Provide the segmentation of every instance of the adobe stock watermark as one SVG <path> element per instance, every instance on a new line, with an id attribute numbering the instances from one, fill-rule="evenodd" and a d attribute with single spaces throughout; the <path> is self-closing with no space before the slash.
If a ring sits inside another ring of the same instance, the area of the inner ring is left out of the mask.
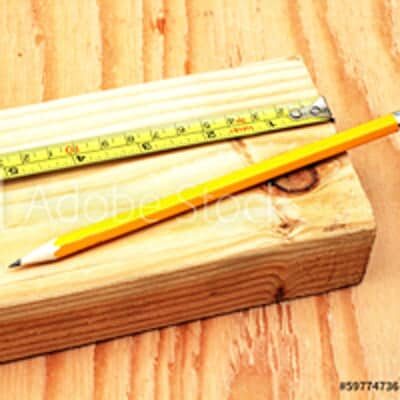
<path id="1" fill-rule="evenodd" d="M 23 224 L 47 223 L 51 225 L 55 224 L 65 225 L 66 228 L 84 224 L 91 224 L 112 217 L 118 216 L 119 222 L 123 223 L 132 218 L 140 218 L 150 225 L 158 221 L 159 210 L 169 206 L 172 202 L 155 191 L 140 193 L 140 188 L 135 189 L 131 186 L 120 186 L 116 184 L 101 190 L 92 191 L 77 184 L 70 184 L 62 195 L 57 194 L 58 189 L 39 185 L 32 188 L 27 202 L 24 208 Z M 238 221 L 259 222 L 261 214 L 267 220 L 276 213 L 273 201 L 269 198 L 261 203 L 251 196 L 229 196 L 218 200 L 209 198 L 209 194 L 205 192 L 199 196 L 195 204 L 191 202 L 190 197 L 185 194 L 188 186 L 182 186 L 171 191 L 175 198 L 172 203 L 176 205 L 176 209 L 184 210 L 185 218 L 179 221 L 183 224 L 234 224 Z M 3 224 L 6 216 L 5 206 L 2 210 Z M 213 203 L 212 207 L 205 207 L 201 205 Z M 4 202 L 4 193 L 1 194 Z M 171 217 L 176 214 L 172 212 Z"/>

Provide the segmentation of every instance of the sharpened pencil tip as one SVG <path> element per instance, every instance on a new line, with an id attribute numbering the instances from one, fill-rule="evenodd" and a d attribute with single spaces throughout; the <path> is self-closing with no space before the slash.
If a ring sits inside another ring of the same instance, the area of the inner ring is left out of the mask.
<path id="1" fill-rule="evenodd" d="M 8 268 L 15 268 L 21 266 L 21 260 L 19 259 L 13 263 L 11 265 L 10 264 Z"/>

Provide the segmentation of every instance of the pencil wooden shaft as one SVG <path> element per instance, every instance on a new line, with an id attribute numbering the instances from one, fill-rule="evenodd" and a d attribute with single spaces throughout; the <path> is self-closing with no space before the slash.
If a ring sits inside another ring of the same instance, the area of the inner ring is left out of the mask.
<path id="1" fill-rule="evenodd" d="M 223 176 L 163 198 L 127 212 L 59 237 L 55 242 L 59 249 L 55 254 L 57 258 L 61 258 L 104 242 L 153 224 L 192 209 L 212 202 L 256 185 L 268 180 L 318 161 L 334 156 L 354 147 L 397 131 L 398 123 L 394 114 L 390 114 L 332 136 L 281 154 L 261 162 L 257 163 Z"/>

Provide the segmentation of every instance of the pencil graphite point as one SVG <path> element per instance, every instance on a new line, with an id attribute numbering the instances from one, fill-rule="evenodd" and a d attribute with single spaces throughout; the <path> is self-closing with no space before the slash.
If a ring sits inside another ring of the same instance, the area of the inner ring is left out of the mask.
<path id="1" fill-rule="evenodd" d="M 8 268 L 15 268 L 21 266 L 21 260 L 19 259 L 13 263 L 11 265 L 10 264 Z"/>

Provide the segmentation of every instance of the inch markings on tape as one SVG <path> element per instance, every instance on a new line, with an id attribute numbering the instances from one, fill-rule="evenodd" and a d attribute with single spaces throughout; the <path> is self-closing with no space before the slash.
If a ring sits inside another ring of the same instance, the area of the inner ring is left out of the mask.
<path id="1" fill-rule="evenodd" d="M 38 147 L 28 147 L 5 153 L 0 152 L 0 179 L 7 181 L 15 179 L 110 161 L 199 145 L 225 140 L 236 139 L 298 127 L 326 122 L 333 118 L 324 97 L 317 97 L 247 110 L 239 111 L 223 115 L 196 119 L 168 125 L 131 130 L 67 142 L 59 143 Z"/>

